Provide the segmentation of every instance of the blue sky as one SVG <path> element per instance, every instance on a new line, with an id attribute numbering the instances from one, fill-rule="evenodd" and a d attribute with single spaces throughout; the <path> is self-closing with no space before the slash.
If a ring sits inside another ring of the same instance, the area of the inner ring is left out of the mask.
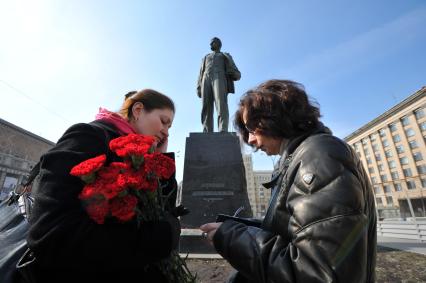
<path id="1" fill-rule="evenodd" d="M 126 91 L 144 88 L 153 88 L 165 93 L 175 100 L 177 111 L 171 134 L 169 150 L 177 152 L 177 178 L 181 181 L 186 138 L 190 132 L 201 132 L 200 112 L 201 103 L 195 92 L 197 78 L 202 57 L 209 52 L 209 40 L 216 35 L 223 43 L 222 50 L 231 53 L 242 74 L 241 80 L 236 83 L 236 94 L 230 94 L 228 99 L 231 116 L 235 111 L 240 95 L 245 91 L 263 81 L 272 78 L 292 79 L 304 84 L 309 95 L 319 103 L 323 115 L 322 119 L 341 139 L 426 85 L 426 2 L 422 0 L 336 1 L 261 1 L 239 0 L 197 1 L 193 0 L 171 1 L 160 0 L 152 1 L 15 1 L 0 0 L 0 117 L 49 140 L 56 141 L 67 128 L 74 123 L 91 121 L 100 106 L 117 111 Z M 271 169 L 273 159 L 257 152 L 254 156 L 254 169 Z"/>

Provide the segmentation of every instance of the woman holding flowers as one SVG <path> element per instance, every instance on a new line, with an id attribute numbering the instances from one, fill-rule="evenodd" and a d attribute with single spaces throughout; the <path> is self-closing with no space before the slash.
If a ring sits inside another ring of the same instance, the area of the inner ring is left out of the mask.
<path id="1" fill-rule="evenodd" d="M 141 91 L 128 93 L 121 108 L 117 113 L 101 108 L 94 122 L 77 124 L 70 127 L 59 140 L 54 148 L 42 156 L 40 163 L 40 173 L 33 186 L 34 205 L 30 219 L 30 226 L 28 244 L 36 259 L 32 275 L 39 282 L 189 282 L 185 279 L 173 279 L 182 272 L 182 261 L 170 257 L 177 254 L 175 250 L 178 244 L 180 233 L 179 220 L 167 208 L 167 200 L 162 199 L 166 193 L 160 192 L 166 179 L 175 187 L 174 172 L 174 160 L 160 153 L 166 152 L 170 128 L 173 121 L 175 110 L 173 101 L 168 97 L 154 90 L 146 89 Z"/>

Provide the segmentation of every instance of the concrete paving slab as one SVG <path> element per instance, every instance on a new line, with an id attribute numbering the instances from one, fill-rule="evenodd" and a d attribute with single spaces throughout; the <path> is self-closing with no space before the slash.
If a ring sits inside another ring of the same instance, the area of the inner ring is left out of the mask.
<path id="1" fill-rule="evenodd" d="M 378 236 L 377 239 L 377 245 L 386 247 L 394 249 L 400 250 L 417 253 L 421 254 L 426 255 L 426 242 L 423 242 L 415 240 L 404 239 L 385 237 Z"/>
<path id="2" fill-rule="evenodd" d="M 180 253 L 179 255 L 183 258 L 196 259 L 223 259 L 223 257 L 221 255 L 217 254 L 198 254 L 192 253 L 188 254 Z"/>

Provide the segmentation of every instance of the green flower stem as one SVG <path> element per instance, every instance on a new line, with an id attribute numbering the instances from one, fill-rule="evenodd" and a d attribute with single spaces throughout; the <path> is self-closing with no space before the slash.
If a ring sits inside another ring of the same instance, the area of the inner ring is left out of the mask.
<path id="1" fill-rule="evenodd" d="M 136 170 L 138 170 L 141 165 L 143 164 L 144 160 L 144 159 L 143 155 L 139 156 L 135 155 L 131 155 L 131 159 L 133 168 Z"/>

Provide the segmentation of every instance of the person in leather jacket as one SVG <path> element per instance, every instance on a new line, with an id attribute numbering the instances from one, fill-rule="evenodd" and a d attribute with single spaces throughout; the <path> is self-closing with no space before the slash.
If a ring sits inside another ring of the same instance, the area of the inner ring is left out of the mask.
<path id="1" fill-rule="evenodd" d="M 371 185 L 359 159 L 352 148 L 343 141 L 332 135 L 331 131 L 319 121 L 320 113 L 319 108 L 310 101 L 301 84 L 286 80 L 269 80 L 250 90 L 241 98 L 234 122 L 243 140 L 254 148 L 259 149 L 270 155 L 280 154 L 281 158 L 273 172 L 272 180 L 264 186 L 272 190 L 270 203 L 260 228 L 243 224 L 232 220 L 216 223 L 208 223 L 200 227 L 217 250 L 237 271 L 229 280 L 233 282 L 375 282 L 376 242 L 376 218 L 374 198 Z"/>

